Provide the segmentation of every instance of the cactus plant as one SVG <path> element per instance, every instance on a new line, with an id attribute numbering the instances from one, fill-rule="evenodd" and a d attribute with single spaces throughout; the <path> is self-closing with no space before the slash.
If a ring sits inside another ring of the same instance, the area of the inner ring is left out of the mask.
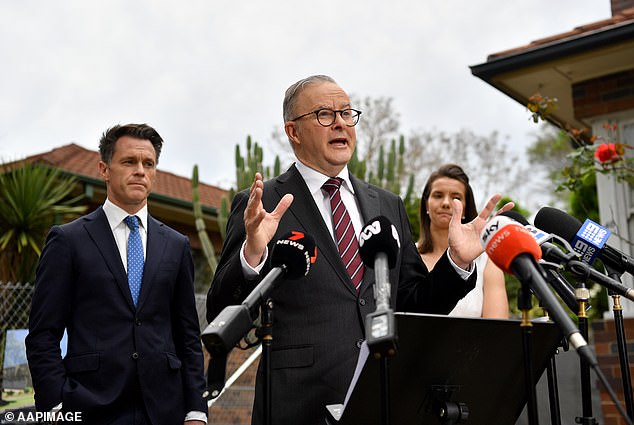
<path id="1" fill-rule="evenodd" d="M 259 146 L 257 142 L 252 142 L 251 136 L 247 136 L 246 143 L 246 157 L 242 156 L 240 147 L 237 143 L 235 150 L 236 180 L 236 188 L 230 188 L 227 195 L 222 197 L 220 206 L 217 217 L 221 238 L 224 243 L 226 236 L 226 226 L 230 211 L 230 205 L 236 193 L 250 187 L 253 181 L 256 171 L 262 173 L 264 180 L 280 174 L 281 167 L 279 156 L 276 156 L 273 168 L 273 175 L 271 172 L 271 167 L 263 167 L 262 163 L 263 157 L 263 149 Z M 201 242 L 204 254 L 213 274 L 217 266 L 217 260 L 215 251 L 208 237 L 202 216 L 202 210 L 198 188 L 198 168 L 196 164 L 194 167 L 192 181 L 192 195 L 194 215 L 196 220 L 196 226 Z"/>
<path id="2" fill-rule="evenodd" d="M 192 177 L 192 204 L 195 220 L 196 229 L 199 236 L 204 254 L 212 273 L 215 273 L 217 265 L 217 261 L 214 248 L 207 234 L 203 218 L 202 207 L 200 201 L 198 170 L 198 166 L 194 165 Z"/>

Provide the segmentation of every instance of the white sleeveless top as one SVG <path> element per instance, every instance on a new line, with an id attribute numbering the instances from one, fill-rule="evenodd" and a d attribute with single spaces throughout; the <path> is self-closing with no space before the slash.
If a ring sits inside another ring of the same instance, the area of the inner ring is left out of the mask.
<path id="1" fill-rule="evenodd" d="M 458 301 L 458 302 L 454 308 L 448 315 L 458 317 L 482 317 L 483 296 L 484 269 L 488 259 L 487 253 L 482 253 L 475 261 L 476 265 L 477 277 L 475 288 L 468 293 L 465 297 Z"/>

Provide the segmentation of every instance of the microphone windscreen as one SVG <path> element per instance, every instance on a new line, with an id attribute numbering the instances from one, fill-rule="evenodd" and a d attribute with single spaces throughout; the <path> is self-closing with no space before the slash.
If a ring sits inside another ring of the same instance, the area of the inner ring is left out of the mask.
<path id="1" fill-rule="evenodd" d="M 360 255 L 365 265 L 374 269 L 374 261 L 378 253 L 385 253 L 387 256 L 389 268 L 394 268 L 400 247 L 400 241 L 398 232 L 393 224 L 384 216 L 377 216 L 369 221 L 364 227 L 359 236 L 359 249 Z"/>
<path id="2" fill-rule="evenodd" d="M 496 216 L 489 221 L 482 232 L 481 237 L 482 244 L 485 249 L 488 256 L 500 269 L 507 273 L 512 273 L 511 266 L 515 258 L 522 254 L 528 254 L 537 260 L 541 259 L 542 254 L 541 249 L 529 231 L 524 225 L 514 222 L 510 218 Z"/>
<path id="3" fill-rule="evenodd" d="M 518 212 L 514 210 L 510 210 L 510 211 L 503 212 L 499 214 L 499 215 L 508 217 L 525 226 L 529 225 L 529 223 L 525 217 L 521 214 Z"/>
<path id="4" fill-rule="evenodd" d="M 284 266 L 286 269 L 285 276 L 290 279 L 295 279 L 307 275 L 310 270 L 311 263 L 315 262 L 317 252 L 314 240 L 311 236 L 301 232 L 295 231 L 291 231 L 280 238 L 273 247 L 271 255 L 271 263 L 273 267 L 280 267 Z"/>
<path id="5" fill-rule="evenodd" d="M 579 220 L 571 216 L 565 212 L 555 208 L 549 207 L 543 207 L 537 213 L 534 220 L 535 226 L 544 231 L 561 237 L 569 242 L 573 241 L 582 224 Z"/>

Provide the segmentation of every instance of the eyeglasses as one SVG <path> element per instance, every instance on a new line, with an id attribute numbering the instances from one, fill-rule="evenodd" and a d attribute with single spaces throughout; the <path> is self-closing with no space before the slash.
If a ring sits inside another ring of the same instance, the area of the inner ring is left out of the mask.
<path id="1" fill-rule="evenodd" d="M 334 124 L 338 112 L 341 117 L 347 126 L 352 127 L 358 123 L 360 117 L 361 111 L 349 108 L 341 110 L 335 110 L 327 108 L 321 108 L 299 116 L 290 121 L 295 121 L 315 113 L 315 115 L 319 124 L 325 127 L 328 127 Z"/>

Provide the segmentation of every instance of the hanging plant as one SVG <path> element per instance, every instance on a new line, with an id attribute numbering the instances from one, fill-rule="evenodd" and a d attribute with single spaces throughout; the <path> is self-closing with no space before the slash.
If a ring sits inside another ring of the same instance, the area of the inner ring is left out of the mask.
<path id="1" fill-rule="evenodd" d="M 569 136 L 574 149 L 568 156 L 569 162 L 562 170 L 562 177 L 557 188 L 558 192 L 567 188 L 571 193 L 576 191 L 597 172 L 613 176 L 617 181 L 634 183 L 634 159 L 627 156 L 626 151 L 633 148 L 629 145 L 624 143 L 618 143 L 618 123 L 608 121 L 603 124 L 606 134 L 599 137 L 590 134 L 590 130 L 586 128 L 580 129 L 569 126 L 563 129 Z M 536 93 L 528 99 L 527 108 L 531 113 L 531 118 L 536 124 L 539 120 L 546 121 L 558 107 L 558 99 Z"/>

